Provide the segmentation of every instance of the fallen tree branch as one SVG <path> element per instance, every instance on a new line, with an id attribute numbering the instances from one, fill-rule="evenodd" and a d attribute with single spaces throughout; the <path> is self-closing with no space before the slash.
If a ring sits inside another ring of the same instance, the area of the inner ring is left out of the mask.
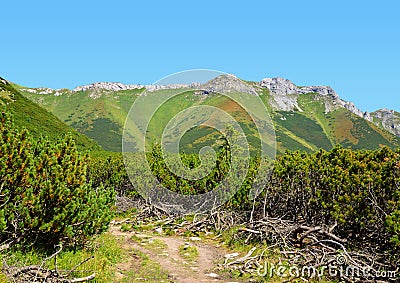
<path id="1" fill-rule="evenodd" d="M 91 280 L 95 278 L 96 274 L 94 273 L 84 277 L 74 278 L 70 278 L 77 268 L 92 258 L 94 257 L 87 258 L 78 264 L 71 270 L 59 271 L 57 264 L 57 257 L 62 250 L 62 245 L 59 245 L 59 249 L 54 253 L 48 257 L 44 259 L 40 265 L 32 265 L 20 267 L 10 267 L 7 263 L 3 264 L 3 268 L 7 277 L 13 282 L 24 283 L 65 283 L 86 282 Z M 54 259 L 55 270 L 43 268 L 45 267 L 47 261 L 52 260 L 50 259 Z"/>
<path id="2" fill-rule="evenodd" d="M 243 257 L 233 261 L 226 264 L 226 266 L 230 266 L 231 265 L 245 262 L 254 252 L 256 249 L 256 247 L 254 247 Z"/>
<path id="3" fill-rule="evenodd" d="M 95 278 L 96 274 L 94 273 L 90 275 L 85 277 L 79 278 L 71 279 L 65 282 L 68 283 L 73 283 L 82 282 L 89 281 Z"/>

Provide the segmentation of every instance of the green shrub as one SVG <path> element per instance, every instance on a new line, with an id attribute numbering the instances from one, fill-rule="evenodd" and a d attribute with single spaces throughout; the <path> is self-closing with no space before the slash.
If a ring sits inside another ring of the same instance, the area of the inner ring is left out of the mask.
<path id="1" fill-rule="evenodd" d="M 83 244 L 92 235 L 106 230 L 112 217 L 110 208 L 114 201 L 114 191 L 101 187 L 92 188 L 90 183 L 86 180 L 88 156 L 79 153 L 70 135 L 55 143 L 51 142 L 44 137 L 34 141 L 26 130 L 18 130 L 14 128 L 12 123 L 6 114 L 2 113 L 0 117 L 0 211 L 0 239 L 4 241 L 11 238 L 15 238 L 31 243 L 53 245 L 62 242 L 66 244 Z"/>
<path id="2" fill-rule="evenodd" d="M 279 217 L 296 221 L 302 220 L 311 226 L 327 225 L 332 226 L 337 223 L 334 232 L 351 243 L 355 246 L 369 246 L 375 249 L 396 251 L 399 247 L 400 193 L 399 189 L 400 157 L 399 152 L 395 152 L 386 147 L 373 151 L 354 151 L 338 146 L 330 151 L 321 150 L 312 154 L 296 152 L 288 152 L 277 159 L 271 180 L 264 193 L 263 213 L 270 216 Z"/>
<path id="3" fill-rule="evenodd" d="M 130 193 L 130 196 L 136 196 L 137 194 L 130 181 L 124 165 L 123 158 L 121 153 L 109 152 L 95 152 L 97 153 L 91 154 L 88 166 L 88 179 L 94 187 L 102 187 L 111 188 L 116 191 L 119 195 L 123 195 L 128 192 Z"/>

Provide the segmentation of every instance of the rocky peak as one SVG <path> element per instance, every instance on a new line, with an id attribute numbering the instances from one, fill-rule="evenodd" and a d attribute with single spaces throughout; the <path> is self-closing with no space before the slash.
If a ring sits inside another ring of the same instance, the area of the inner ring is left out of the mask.
<path id="1" fill-rule="evenodd" d="M 261 80 L 260 85 L 262 87 L 267 88 L 273 93 L 278 95 L 297 94 L 299 90 L 299 88 L 289 80 L 283 78 L 277 77 L 275 78 L 265 78 Z"/>
<path id="2" fill-rule="evenodd" d="M 380 109 L 372 113 L 374 117 L 379 118 L 397 118 L 396 111 L 385 108 L 382 109 Z"/>
<path id="3" fill-rule="evenodd" d="M 207 92 L 223 93 L 236 92 L 245 93 L 254 95 L 258 95 L 255 89 L 250 85 L 241 80 L 234 75 L 230 74 L 225 75 L 221 75 L 197 87 L 204 90 Z"/>
<path id="4" fill-rule="evenodd" d="M 87 90 L 100 91 L 102 90 L 114 92 L 113 91 L 129 90 L 140 89 L 144 88 L 148 91 L 152 92 L 160 90 L 169 89 L 178 89 L 191 87 L 194 83 L 190 85 L 182 84 L 176 84 L 160 85 L 154 84 L 150 85 L 132 84 L 125 84 L 118 82 L 98 82 L 91 84 L 87 85 L 79 86 L 73 89 L 72 92 L 87 91 Z"/>
<path id="5" fill-rule="evenodd" d="M 265 78 L 261 80 L 260 85 L 262 87 L 267 88 L 273 93 L 278 95 L 297 94 L 316 93 L 322 95 L 329 95 L 334 97 L 338 97 L 336 93 L 330 86 L 307 86 L 299 87 L 289 80 L 284 78 L 277 77 L 275 78 Z"/>
<path id="6" fill-rule="evenodd" d="M 316 93 L 322 95 L 327 95 L 331 96 L 335 98 L 338 98 L 338 96 L 336 92 L 329 86 L 305 86 L 299 88 L 298 92 L 302 94 L 311 93 Z"/>
<path id="7" fill-rule="evenodd" d="M 158 91 L 159 90 L 174 89 L 193 88 L 206 90 L 210 92 L 226 92 L 237 91 L 257 95 L 257 93 L 251 85 L 247 84 L 233 75 L 223 75 L 215 78 L 202 85 L 198 83 L 194 82 L 190 84 L 169 84 L 165 85 L 153 84 L 149 85 L 133 84 L 125 84 L 118 82 L 98 82 L 77 87 L 71 90 L 71 92 L 90 91 L 90 97 L 95 99 L 101 96 L 103 91 L 107 91 L 114 92 L 124 90 L 145 89 L 150 92 Z M 40 94 L 46 94 L 54 92 L 56 90 L 48 89 L 39 91 L 39 89 L 22 89 L 25 91 Z"/>
<path id="8" fill-rule="evenodd" d="M 13 101 L 14 94 L 8 90 L 6 86 L 9 85 L 9 82 L 1 77 L 0 78 L 0 106 L 9 104 L 9 103 Z"/>
<path id="9" fill-rule="evenodd" d="M 385 108 L 376 111 L 372 113 L 371 114 L 375 123 L 379 125 L 379 124 L 384 128 L 389 131 L 398 136 L 400 136 L 400 113 L 397 112 L 393 110 L 390 110 Z"/>
<path id="10" fill-rule="evenodd" d="M 260 86 L 270 90 L 273 101 L 270 102 L 279 110 L 288 111 L 298 110 L 302 111 L 297 102 L 299 94 L 315 93 L 320 95 L 325 103 L 326 114 L 340 107 L 346 108 L 354 114 L 372 122 L 372 118 L 368 112 L 363 112 L 356 107 L 353 103 L 342 100 L 334 90 L 329 86 L 307 86 L 299 87 L 289 80 L 282 78 L 265 78 L 260 81 Z"/>
<path id="11" fill-rule="evenodd" d="M 264 88 L 269 89 L 272 97 L 271 104 L 275 109 L 279 110 L 288 111 L 292 111 L 296 110 L 303 111 L 299 106 L 297 101 L 298 97 L 299 89 L 296 85 L 289 80 L 284 78 L 277 77 L 275 78 L 266 78 L 262 79 L 259 85 Z"/>
<path id="12" fill-rule="evenodd" d="M 198 85 L 197 83 L 193 83 L 189 85 L 185 84 L 176 84 L 160 85 L 154 84 L 150 85 L 146 85 L 145 87 L 147 91 L 152 92 L 160 90 L 171 89 L 176 89 L 189 88 L 193 88 L 193 87 Z"/>
<path id="13" fill-rule="evenodd" d="M 79 86 L 73 89 L 72 92 L 86 91 L 89 90 L 102 90 L 115 91 L 126 90 L 139 89 L 144 87 L 144 86 L 137 84 L 128 84 L 128 85 L 117 82 L 98 82 L 87 85 Z"/>
<path id="14" fill-rule="evenodd" d="M 4 79 L 1 77 L 0 78 L 0 83 L 6 85 L 9 83 Z"/>

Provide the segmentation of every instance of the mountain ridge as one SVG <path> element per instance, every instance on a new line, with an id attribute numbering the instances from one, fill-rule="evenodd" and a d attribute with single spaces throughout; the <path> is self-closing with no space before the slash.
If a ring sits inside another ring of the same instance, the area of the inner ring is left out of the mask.
<path id="1" fill-rule="evenodd" d="M 367 120 L 371 122 L 372 118 L 368 112 L 364 112 L 359 109 L 355 106 L 353 102 L 349 102 L 341 99 L 337 93 L 329 86 L 305 86 L 299 87 L 289 80 L 283 78 L 277 77 L 275 78 L 265 78 L 261 80 L 260 85 L 262 87 L 268 88 L 271 92 L 275 94 L 274 98 L 278 101 L 281 100 L 280 106 L 282 103 L 282 96 L 303 94 L 314 93 L 331 98 L 333 102 L 339 106 L 343 107 L 347 109 L 358 116 L 362 117 Z M 295 106 L 299 111 L 302 111 L 297 104 L 297 98 L 295 103 L 293 100 L 292 104 L 286 105 L 288 104 L 283 103 L 285 109 L 280 109 L 287 111 L 293 111 Z M 331 107 L 335 107 L 337 105 L 326 105 L 327 111 L 328 112 L 332 111 Z"/>
<path id="2" fill-rule="evenodd" d="M 274 95 L 275 105 L 277 110 L 288 111 L 294 111 L 295 109 L 302 111 L 297 104 L 297 99 L 289 96 L 310 93 L 315 93 L 332 98 L 334 103 L 330 105 L 326 104 L 327 112 L 331 112 L 332 108 L 343 107 L 347 109 L 356 115 L 376 124 L 400 137 L 400 114 L 394 115 L 394 113 L 399 113 L 393 110 L 383 109 L 374 110 L 374 112 L 362 111 L 352 102 L 343 100 L 332 87 L 323 85 L 309 86 L 298 86 L 288 79 L 279 77 L 264 78 L 259 82 L 257 86 L 269 89 Z M 95 83 L 79 86 L 71 90 L 73 92 L 92 90 L 101 90 L 114 91 L 140 89 L 151 91 L 155 91 L 165 89 L 173 89 L 197 87 L 203 88 L 209 91 L 224 92 L 220 86 L 213 89 L 209 82 L 202 84 L 195 82 L 188 84 L 147 85 L 135 84 L 125 84 L 117 82 L 97 82 Z M 238 89 L 236 85 L 236 89 L 242 92 L 252 94 L 257 94 L 257 90 L 248 90 L 252 88 L 248 86 L 244 88 Z M 225 76 L 231 80 L 240 80 L 235 75 L 227 74 L 218 77 Z M 54 95 L 59 95 L 58 89 Z M 98 97 L 92 94 L 92 98 Z"/>
<path id="3" fill-rule="evenodd" d="M 137 96 L 146 91 L 153 92 L 161 92 L 179 88 L 183 91 L 198 90 L 193 92 L 194 96 L 189 96 L 193 103 L 198 100 L 219 100 L 214 97 L 217 93 L 235 91 L 259 96 L 271 113 L 279 131 L 278 144 L 287 149 L 315 149 L 319 147 L 328 148 L 336 143 L 340 143 L 357 148 L 375 148 L 382 145 L 398 146 L 397 140 L 390 134 L 400 135 L 400 118 L 395 111 L 378 110 L 372 113 L 364 112 L 357 108 L 354 103 L 342 100 L 332 87 L 326 86 L 298 86 L 289 80 L 282 78 L 265 78 L 258 82 L 244 81 L 233 75 L 222 75 L 202 84 L 195 82 L 187 84 L 148 85 L 101 82 L 77 87 L 71 90 L 67 89 L 33 88 L 19 87 L 20 91 L 29 98 L 46 108 L 68 124 L 91 137 L 107 148 L 114 150 L 120 150 L 120 138 L 126 115 Z M 310 141 L 299 129 L 306 133 L 313 128 L 314 138 L 320 142 Z M 305 125 L 298 125 L 295 119 L 303 121 Z M 109 133 L 108 137 L 104 137 L 105 133 Z M 109 147 L 112 142 L 113 146 Z"/>
<path id="4" fill-rule="evenodd" d="M 38 105 L 25 97 L 6 80 L 0 77 L 0 111 L 4 111 L 11 114 L 13 122 L 18 128 L 26 128 L 34 137 L 47 136 L 52 141 L 56 141 L 64 135 L 67 134 L 71 134 L 80 150 L 102 150 L 97 143 L 86 136 L 78 132 L 73 128 L 68 126 L 53 114 Z"/>
<path id="5" fill-rule="evenodd" d="M 183 88 L 202 87 L 208 83 L 202 84 L 193 81 L 191 84 L 168 84 L 164 85 L 156 84 L 126 84 L 119 82 L 109 82 L 105 81 L 103 82 L 96 82 L 84 85 L 77 86 L 72 89 L 65 88 L 57 89 L 42 87 L 37 88 L 21 87 L 20 90 L 40 94 L 52 94 L 56 96 L 62 95 L 62 91 L 76 92 L 92 90 L 117 91 L 126 90 L 145 89 L 148 91 L 155 91 L 165 89 L 176 89 Z M 367 111 L 362 111 L 355 106 L 353 102 L 342 100 L 333 88 L 329 86 L 320 85 L 312 86 L 298 86 L 288 79 L 279 77 L 267 77 L 258 82 L 258 86 L 267 88 L 272 92 L 277 95 L 303 94 L 310 93 L 317 93 L 323 95 L 329 95 L 335 99 L 339 99 L 348 104 L 349 110 L 357 111 L 357 115 L 362 116 L 366 113 L 371 114 Z M 240 80 L 235 75 L 227 74 L 219 77 L 228 76 Z M 366 116 L 367 120 L 372 121 L 372 117 Z M 376 110 L 371 113 L 386 109 L 382 108 Z"/>

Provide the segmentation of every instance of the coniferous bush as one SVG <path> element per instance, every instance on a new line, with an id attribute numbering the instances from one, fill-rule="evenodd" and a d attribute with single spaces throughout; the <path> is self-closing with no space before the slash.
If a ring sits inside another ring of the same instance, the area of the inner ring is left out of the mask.
<path id="1" fill-rule="evenodd" d="M 321 150 L 312 154 L 297 152 L 287 152 L 277 159 L 271 181 L 264 192 L 264 198 L 263 213 L 269 216 L 280 217 L 295 221 L 300 221 L 312 226 L 326 225 L 330 227 L 335 226 L 334 232 L 351 243 L 355 246 L 369 246 L 373 249 L 390 250 L 395 254 L 400 248 L 400 188 L 400 153 L 385 147 L 372 151 L 355 151 L 337 146 L 330 151 Z"/>
<path id="2" fill-rule="evenodd" d="M 3 112 L 0 117 L 0 240 L 18 239 L 22 242 L 51 245 L 61 242 L 68 244 L 84 244 L 88 237 L 106 230 L 112 217 L 110 209 L 114 202 L 114 190 L 99 186 L 94 188 L 86 180 L 88 156 L 79 153 L 71 136 L 67 136 L 55 144 L 44 138 L 33 140 L 27 131 L 15 129 L 8 116 Z"/>
<path id="3" fill-rule="evenodd" d="M 249 196 L 260 162 L 259 157 L 255 156 L 250 159 L 247 177 L 236 194 L 225 203 L 223 207 L 245 213 L 251 211 L 254 205 L 253 217 L 275 217 L 314 227 L 322 225 L 332 229 L 333 233 L 348 241 L 350 247 L 358 248 L 367 247 L 371 250 L 388 252 L 392 256 L 398 256 L 400 249 L 400 149 L 396 151 L 385 147 L 375 150 L 353 150 L 337 146 L 330 151 L 320 150 L 311 154 L 298 151 L 285 153 L 277 157 L 269 180 L 263 192 L 253 201 Z M 220 148 L 216 155 L 217 159 L 215 166 L 204 178 L 197 180 L 187 180 L 173 173 L 166 164 L 160 144 L 154 144 L 147 153 L 147 159 L 139 162 L 147 162 L 154 176 L 166 187 L 172 191 L 184 194 L 202 194 L 214 189 L 227 175 L 231 166 L 229 148 L 225 146 Z M 91 169 L 91 179 L 96 180 L 97 184 L 119 185 L 127 181 L 127 177 L 121 156 L 112 156 L 106 158 L 102 157 L 94 163 Z M 197 168 L 201 163 L 198 155 L 181 153 L 179 157 L 184 165 L 190 168 Z M 142 181 L 141 185 L 151 183 L 139 170 L 135 178 Z M 135 192 L 136 187 L 126 186 L 128 191 Z"/>
<path id="4" fill-rule="evenodd" d="M 137 193 L 134 188 L 133 188 L 128 176 L 123 159 L 122 153 L 110 152 L 101 152 L 99 153 L 91 154 L 90 159 L 88 166 L 87 178 L 94 187 L 105 187 L 114 188 L 117 194 L 121 196 L 126 194 L 132 197 L 137 196 Z"/>

